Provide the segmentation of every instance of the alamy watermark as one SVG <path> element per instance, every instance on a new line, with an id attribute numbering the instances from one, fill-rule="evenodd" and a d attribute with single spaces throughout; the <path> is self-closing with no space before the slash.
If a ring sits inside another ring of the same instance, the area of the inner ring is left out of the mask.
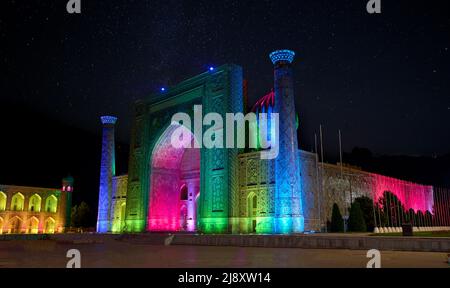
<path id="1" fill-rule="evenodd" d="M 75 14 L 73 13 L 80 14 L 81 12 L 81 0 L 69 0 L 66 5 L 66 9 L 69 14 Z"/>
<path id="2" fill-rule="evenodd" d="M 66 268 L 81 268 L 81 254 L 79 250 L 77 249 L 71 249 L 67 251 L 66 256 L 66 257 L 71 259 L 66 263 Z"/>
<path id="3" fill-rule="evenodd" d="M 381 0 L 369 0 L 366 6 L 366 9 L 369 14 L 375 14 L 373 13 L 380 14 L 381 12 Z"/>
<path id="4" fill-rule="evenodd" d="M 366 266 L 366 268 L 381 268 L 381 254 L 379 250 L 375 249 L 372 249 L 367 252 L 367 258 L 370 258 Z"/>
<path id="5" fill-rule="evenodd" d="M 203 118 L 202 105 L 194 105 L 194 118 L 193 123 L 189 114 L 183 113 L 177 113 L 173 115 L 171 123 L 175 128 L 171 136 L 171 145 L 175 148 L 205 148 L 209 149 L 218 148 L 246 148 L 246 123 L 248 124 L 249 132 L 249 148 L 261 148 L 260 159 L 275 159 L 279 153 L 279 117 L 278 113 L 259 113 L 258 116 L 254 113 L 249 113 L 245 115 L 242 113 L 225 113 L 225 120 L 220 113 L 207 113 Z M 203 125 L 211 126 L 203 133 Z M 192 139 L 192 127 L 194 137 Z"/>
<path id="6" fill-rule="evenodd" d="M 69 14 L 80 14 L 81 12 L 81 0 L 68 0 L 68 1 L 66 5 L 66 9 Z M 380 14 L 381 12 L 381 0 L 369 0 L 366 5 L 366 9 L 369 14 L 375 14 L 373 13 Z"/>

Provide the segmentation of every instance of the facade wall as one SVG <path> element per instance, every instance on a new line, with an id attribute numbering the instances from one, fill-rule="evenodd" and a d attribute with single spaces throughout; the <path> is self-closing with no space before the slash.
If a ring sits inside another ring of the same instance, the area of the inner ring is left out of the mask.
<path id="1" fill-rule="evenodd" d="M 161 148 L 164 141 L 170 144 L 167 136 L 170 131 L 172 116 L 176 113 L 184 113 L 192 119 L 214 112 L 226 119 L 225 114 L 243 112 L 243 76 L 241 67 L 234 65 L 225 65 L 211 71 L 198 75 L 146 100 L 135 103 L 129 165 L 129 175 L 111 179 L 105 172 L 101 182 L 108 186 L 112 184 L 111 195 L 100 192 L 99 214 L 108 215 L 107 225 L 113 232 L 124 231 L 130 232 L 157 231 L 180 231 L 181 218 L 186 218 L 188 229 L 208 233 L 292 233 L 311 230 L 323 230 L 330 219 L 333 204 L 338 203 L 342 215 L 347 216 L 352 200 L 360 196 L 366 196 L 376 200 L 386 191 L 392 192 L 409 208 L 430 212 L 433 204 L 433 187 L 420 185 L 366 172 L 350 167 L 320 163 L 316 154 L 298 150 L 292 71 L 290 67 L 295 52 L 285 50 L 270 54 L 275 67 L 274 96 L 276 102 L 262 108 L 281 113 L 279 157 L 273 160 L 261 160 L 261 152 L 241 153 L 243 149 L 201 148 L 198 161 L 191 161 L 195 166 L 184 166 L 186 170 L 180 172 L 180 164 L 185 148 Z M 189 127 L 196 140 L 203 139 L 201 130 L 205 131 L 206 127 Z M 183 185 L 187 186 L 189 197 L 180 204 L 180 195 Z M 152 163 L 160 158 L 162 162 L 176 165 L 169 169 Z M 114 159 L 109 156 L 105 170 L 114 171 Z M 114 147 L 112 133 L 109 133 L 108 147 Z M 224 127 L 215 128 L 217 133 L 223 133 Z M 203 105 L 199 116 L 195 107 Z M 109 195 L 104 200 L 101 195 Z"/>
<path id="2" fill-rule="evenodd" d="M 149 100 L 140 102 L 135 105 L 134 123 L 132 131 L 129 170 L 128 189 L 126 209 L 126 222 L 125 229 L 129 232 L 142 232 L 149 229 L 148 220 L 152 213 L 149 209 L 152 172 L 151 162 L 154 149 L 163 134 L 171 123 L 171 117 L 176 113 L 184 112 L 193 119 L 194 115 L 193 109 L 194 105 L 202 105 L 203 114 L 214 112 L 220 114 L 225 120 L 225 112 L 243 112 L 242 91 L 242 68 L 236 65 L 224 65 L 214 70 L 189 79 L 166 91 L 163 95 L 155 95 Z M 237 224 L 236 220 L 238 200 L 237 193 L 238 149 L 201 149 L 200 195 L 198 201 L 198 230 L 215 233 L 224 233 L 237 230 Z"/>
<path id="3" fill-rule="evenodd" d="M 411 208 L 423 211 L 432 211 L 433 195 L 432 187 L 408 182 L 385 176 L 367 172 L 355 168 L 330 164 L 318 162 L 317 154 L 299 150 L 300 180 L 303 198 L 303 210 L 305 221 L 305 231 L 320 231 L 325 229 L 327 221 L 331 221 L 332 204 L 337 203 L 343 216 L 348 216 L 348 210 L 352 201 L 356 198 L 364 196 L 377 200 L 384 191 L 389 191 L 398 196 L 407 209 Z M 275 218 L 275 165 L 274 160 L 261 160 L 259 152 L 239 154 L 239 160 L 238 175 L 239 191 L 237 206 L 232 208 L 238 210 L 238 217 L 233 217 L 237 227 L 232 233 L 251 233 L 266 234 L 273 233 Z M 123 221 L 121 209 L 126 202 L 128 176 L 114 177 L 113 184 L 114 197 L 112 201 L 112 212 L 115 232 L 123 231 Z M 195 177 L 191 185 L 199 185 L 199 180 Z M 185 179 L 189 180 L 187 173 Z"/>
<path id="4" fill-rule="evenodd" d="M 111 214 L 112 232 L 115 233 L 121 232 L 124 229 L 125 221 L 126 202 L 127 194 L 128 176 L 126 175 L 119 176 L 113 177 L 112 182 L 112 191 L 111 208 L 110 216 Z"/>
<path id="5" fill-rule="evenodd" d="M 275 160 L 261 160 L 259 151 L 252 153 L 239 154 L 239 233 L 272 233 L 274 228 L 275 222 Z M 254 203 L 254 196 L 256 199 Z"/>
<path id="6" fill-rule="evenodd" d="M 6 194 L 6 203 L 0 203 L 0 234 L 15 233 L 13 234 L 30 233 L 34 234 L 39 233 L 62 233 L 70 223 L 67 223 L 67 209 L 70 209 L 71 205 L 68 193 L 57 189 L 53 189 L 4 185 L 0 185 L 0 198 L 4 198 Z M 23 206 L 22 204 L 20 199 L 23 199 Z M 13 199 L 19 199 L 16 201 Z"/>

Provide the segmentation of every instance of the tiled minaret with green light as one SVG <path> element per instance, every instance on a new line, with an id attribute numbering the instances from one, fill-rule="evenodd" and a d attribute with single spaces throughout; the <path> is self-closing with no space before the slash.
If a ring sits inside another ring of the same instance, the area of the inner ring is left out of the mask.
<path id="1" fill-rule="evenodd" d="M 298 145 L 296 123 L 296 114 L 294 98 L 294 83 L 293 78 L 292 63 L 294 59 L 295 53 L 289 50 L 278 50 L 270 53 L 270 58 L 274 66 L 274 93 L 275 101 L 274 112 L 279 114 L 279 154 L 276 159 L 275 164 L 276 183 L 275 198 L 275 233 L 289 233 L 302 232 L 304 229 L 304 221 L 302 209 L 302 200 L 300 180 L 300 172 L 298 150 Z"/>

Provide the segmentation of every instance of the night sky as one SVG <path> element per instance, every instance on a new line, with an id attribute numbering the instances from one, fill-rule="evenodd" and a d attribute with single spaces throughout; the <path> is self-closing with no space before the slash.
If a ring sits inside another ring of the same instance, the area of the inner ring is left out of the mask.
<path id="1" fill-rule="evenodd" d="M 366 0 L 256 1 L 239 0 L 231 1 L 174 1 L 104 1 L 82 0 L 82 15 L 70 15 L 65 11 L 66 0 L 19 1 L 2 1 L 0 29 L 1 97 L 2 112 L 11 107 L 27 107 L 29 112 L 44 116 L 62 127 L 70 127 L 92 134 L 92 145 L 98 150 L 101 125 L 98 117 L 107 113 L 118 116 L 118 139 L 126 145 L 130 134 L 132 102 L 149 96 L 163 86 L 168 86 L 205 71 L 208 67 L 231 63 L 242 65 L 248 83 L 250 104 L 270 90 L 273 84 L 272 66 L 267 54 L 276 49 L 285 48 L 295 50 L 296 103 L 300 119 L 300 144 L 303 149 L 313 150 L 314 133 L 322 123 L 324 127 L 325 149 L 329 155 L 337 155 L 337 130 L 342 129 L 344 150 L 349 151 L 355 146 L 366 147 L 376 154 L 429 156 L 450 153 L 450 1 L 382 1 L 382 15 L 371 15 L 366 12 Z M 85 163 L 93 172 L 98 170 L 100 157 L 93 154 Z M 26 153 L 28 161 L 40 161 L 32 144 Z M 66 152 L 79 155 L 90 145 L 87 138 L 77 151 Z M 3 120 L 2 127 L 9 127 L 12 132 L 16 122 Z M 51 138 L 50 126 L 41 125 L 42 133 Z M 58 146 L 64 146 L 71 136 L 57 140 Z M 26 126 L 21 127 L 23 134 L 29 133 Z M 2 132 L 2 141 L 10 136 Z M 67 164 L 64 170 L 71 170 L 71 165 Z M 23 173 L 27 172 L 26 165 L 22 165 Z M 82 163 L 71 163 L 79 167 Z"/>

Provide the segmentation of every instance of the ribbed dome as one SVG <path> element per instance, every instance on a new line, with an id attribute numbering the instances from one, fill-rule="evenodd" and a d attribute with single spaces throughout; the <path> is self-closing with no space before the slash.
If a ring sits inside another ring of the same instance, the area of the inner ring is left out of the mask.
<path id="1" fill-rule="evenodd" d="M 259 113 L 272 113 L 275 103 L 275 97 L 273 89 L 271 89 L 273 90 L 269 93 L 260 98 L 254 105 L 251 110 L 251 112 L 258 114 Z M 299 118 L 297 113 L 296 115 L 296 129 L 298 129 L 299 125 Z"/>
<path id="2" fill-rule="evenodd" d="M 274 93 L 273 90 L 272 91 L 259 99 L 252 108 L 251 111 L 255 113 L 263 112 L 267 112 L 269 108 L 269 107 L 273 108 L 275 103 Z"/>

